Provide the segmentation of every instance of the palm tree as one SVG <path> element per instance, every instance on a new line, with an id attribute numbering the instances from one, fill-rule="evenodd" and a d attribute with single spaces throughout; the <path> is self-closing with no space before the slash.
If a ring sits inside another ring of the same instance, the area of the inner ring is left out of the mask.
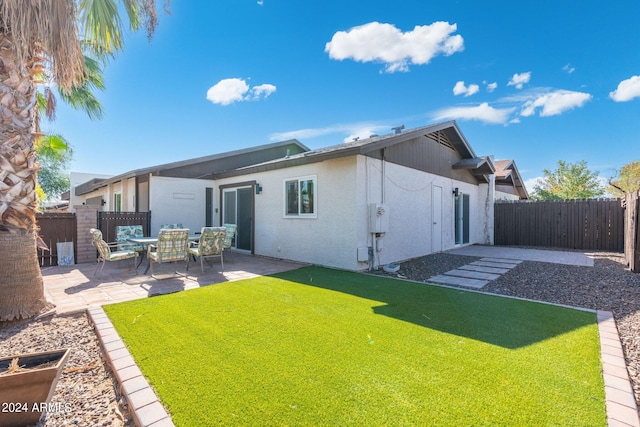
<path id="1" fill-rule="evenodd" d="M 37 109 L 35 119 L 35 147 L 40 168 L 38 172 L 38 184 L 37 191 L 40 209 L 45 201 L 54 196 L 58 196 L 69 188 L 69 176 L 63 173 L 72 159 L 73 151 L 70 145 L 62 135 L 49 132 L 40 133 L 40 117 L 45 116 L 51 121 L 55 120 L 55 112 L 57 104 L 51 85 L 45 85 L 43 89 L 37 92 Z M 82 87 L 72 87 L 69 93 L 58 89 L 58 96 L 66 103 L 75 109 L 84 111 L 90 119 L 100 120 L 103 116 L 103 110 L 102 106 L 94 94 L 95 90 L 104 90 L 105 86 L 101 62 L 85 54 L 84 60 L 86 72 Z M 46 76 L 42 76 L 42 80 L 46 80 Z"/>
<path id="2" fill-rule="evenodd" d="M 64 93 L 71 94 L 74 88 L 82 87 L 87 78 L 81 39 L 96 54 L 115 55 L 122 47 L 122 24 L 116 0 L 80 0 L 76 8 L 76 0 L 1 0 L 0 5 L 0 260 L 0 321 L 33 317 L 46 307 L 42 277 L 37 258 L 36 190 L 37 174 L 36 156 L 33 132 L 36 124 L 36 85 L 42 82 L 39 76 L 48 75 Z M 142 20 L 150 38 L 157 22 L 155 0 L 123 0 L 122 3 L 132 29 L 137 30 Z"/>

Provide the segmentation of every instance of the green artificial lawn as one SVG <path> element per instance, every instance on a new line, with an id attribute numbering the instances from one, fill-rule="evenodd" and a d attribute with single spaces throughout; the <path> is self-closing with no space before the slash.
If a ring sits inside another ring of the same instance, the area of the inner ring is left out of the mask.
<path id="1" fill-rule="evenodd" d="M 518 425 L 607 426 L 597 327 L 595 313 L 331 269 L 310 267 L 271 276 L 222 284 L 103 307 L 177 426 L 234 425 L 371 425 L 514 426 Z"/>

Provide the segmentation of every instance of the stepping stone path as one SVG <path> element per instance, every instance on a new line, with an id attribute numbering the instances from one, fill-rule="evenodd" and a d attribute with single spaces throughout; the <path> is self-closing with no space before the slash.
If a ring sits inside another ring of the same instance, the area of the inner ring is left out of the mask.
<path id="1" fill-rule="evenodd" d="M 441 284 L 463 286 L 478 289 L 482 288 L 491 281 L 496 279 L 522 262 L 521 260 L 497 258 L 490 258 L 486 257 L 455 269 L 436 276 L 431 277 L 426 281 Z"/>

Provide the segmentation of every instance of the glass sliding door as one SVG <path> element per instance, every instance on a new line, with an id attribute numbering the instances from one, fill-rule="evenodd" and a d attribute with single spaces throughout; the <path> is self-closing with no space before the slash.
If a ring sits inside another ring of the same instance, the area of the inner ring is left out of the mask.
<path id="1" fill-rule="evenodd" d="M 232 243 L 232 247 L 239 250 L 252 251 L 253 221 L 253 202 L 254 192 L 253 187 L 241 187 L 237 188 L 223 189 L 222 224 L 237 224 L 237 229 L 236 234 Z"/>
<path id="2" fill-rule="evenodd" d="M 455 230 L 455 244 L 457 245 L 470 243 L 470 225 L 469 221 L 470 217 L 470 199 L 468 194 L 460 193 L 454 200 Z"/>

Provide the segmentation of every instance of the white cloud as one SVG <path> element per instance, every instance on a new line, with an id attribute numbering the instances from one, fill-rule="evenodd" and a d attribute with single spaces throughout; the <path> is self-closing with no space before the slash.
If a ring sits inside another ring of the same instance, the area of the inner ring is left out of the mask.
<path id="1" fill-rule="evenodd" d="M 429 25 L 417 26 L 411 31 L 403 32 L 391 24 L 373 22 L 345 31 L 339 31 L 334 34 L 330 42 L 326 43 L 325 52 L 329 53 L 330 58 L 338 60 L 351 59 L 360 62 L 380 62 L 385 64 L 385 72 L 392 73 L 398 71 L 407 72 L 410 64 L 420 65 L 429 63 L 432 58 L 440 54 L 447 56 L 464 49 L 463 38 L 459 35 L 450 35 L 457 30 L 457 25 L 446 22 L 435 22 Z"/>
<path id="2" fill-rule="evenodd" d="M 264 1 L 262 0 L 258 0 L 257 3 L 258 5 L 262 6 L 264 3 Z"/>
<path id="3" fill-rule="evenodd" d="M 356 139 L 365 139 L 370 137 L 373 135 L 389 133 L 390 128 L 389 126 L 369 125 L 365 125 L 361 126 L 357 125 L 352 125 L 349 131 L 349 135 L 343 139 L 343 142 L 348 142 L 352 141 Z"/>
<path id="4" fill-rule="evenodd" d="M 279 141 L 291 139 L 309 139 L 326 135 L 335 134 L 339 134 L 348 135 L 343 138 L 343 142 L 347 142 L 351 141 L 355 138 L 364 139 L 369 137 L 374 134 L 383 133 L 389 133 L 391 128 L 387 125 L 383 125 L 368 123 L 353 123 L 349 124 L 342 124 L 332 125 L 321 128 L 309 128 L 271 134 L 270 139 L 275 141 Z"/>
<path id="5" fill-rule="evenodd" d="M 514 74 L 513 76 L 509 82 L 506 84 L 509 86 L 515 86 L 517 90 L 518 89 L 522 89 L 524 84 L 528 83 L 530 80 L 531 76 L 531 72 L 524 72 L 526 73 Z"/>
<path id="6" fill-rule="evenodd" d="M 534 191 L 535 187 L 541 185 L 543 181 L 544 177 L 540 176 L 538 177 L 528 179 L 523 182 L 526 189 L 530 196 Z"/>
<path id="7" fill-rule="evenodd" d="M 269 84 L 264 84 L 257 86 L 253 87 L 250 91 L 252 94 L 252 99 L 259 99 L 264 96 L 265 98 L 267 97 L 276 91 L 276 86 Z"/>
<path id="8" fill-rule="evenodd" d="M 234 102 L 241 101 L 246 93 L 250 88 L 244 80 L 235 78 L 225 79 L 217 83 L 208 90 L 206 98 L 215 104 L 228 105 Z"/>
<path id="9" fill-rule="evenodd" d="M 500 105 L 501 109 L 486 103 L 472 106 L 466 105 L 440 109 L 433 114 L 433 120 L 447 120 L 451 119 L 470 120 L 476 120 L 491 124 L 502 124 L 507 125 L 520 123 L 522 117 L 534 116 L 538 110 L 540 117 L 544 117 L 558 115 L 575 108 L 581 107 L 593 98 L 592 94 L 566 90 L 556 90 L 549 88 L 533 88 L 524 91 L 520 91 L 512 95 L 498 99 L 493 105 Z M 458 82 L 453 93 L 463 94 L 465 87 L 463 82 Z"/>
<path id="10" fill-rule="evenodd" d="M 490 93 L 494 91 L 497 87 L 498 86 L 497 82 L 493 82 L 486 85 L 486 90 Z"/>
<path id="11" fill-rule="evenodd" d="M 524 103 L 523 108 L 519 115 L 526 117 L 534 115 L 537 109 L 541 107 L 540 116 L 543 117 L 557 115 L 574 108 L 581 107 L 587 102 L 592 99 L 592 95 L 587 93 L 564 90 L 558 90 L 537 95 L 535 98 Z"/>
<path id="12" fill-rule="evenodd" d="M 633 76 L 628 79 L 621 81 L 615 91 L 609 93 L 610 98 L 617 102 L 623 102 L 631 100 L 640 97 L 640 76 Z"/>
<path id="13" fill-rule="evenodd" d="M 439 120 L 461 119 L 464 120 L 476 120 L 493 124 L 503 124 L 507 123 L 509 116 L 514 110 L 514 108 L 498 109 L 492 107 L 487 103 L 483 103 L 479 105 L 471 107 L 453 107 L 440 110 L 435 114 L 434 119 Z"/>
<path id="14" fill-rule="evenodd" d="M 478 92 L 480 87 L 476 84 L 471 84 L 467 87 L 464 82 L 465 81 L 458 81 L 454 87 L 453 90 L 454 95 L 459 95 L 463 94 L 466 97 L 470 96 Z"/>
<path id="15" fill-rule="evenodd" d="M 575 71 L 575 67 L 571 67 L 570 64 L 566 64 L 562 69 L 565 71 L 569 74 L 573 73 Z"/>
<path id="16" fill-rule="evenodd" d="M 237 78 L 229 78 L 220 81 L 207 90 L 206 99 L 215 104 L 224 105 L 228 105 L 236 102 L 252 100 L 257 100 L 261 98 L 265 98 L 276 91 L 276 86 L 269 84 L 264 84 L 250 88 L 245 80 Z"/>

